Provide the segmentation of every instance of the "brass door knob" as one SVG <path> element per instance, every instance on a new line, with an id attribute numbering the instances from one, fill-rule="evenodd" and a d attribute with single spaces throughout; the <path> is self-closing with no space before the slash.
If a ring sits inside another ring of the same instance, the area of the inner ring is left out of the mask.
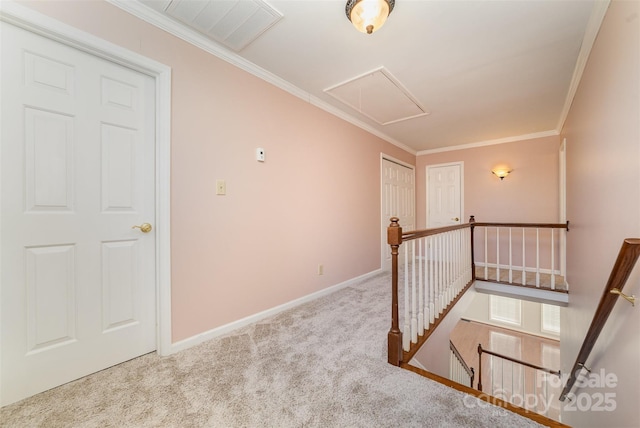
<path id="1" fill-rule="evenodd" d="M 457 217 L 451 219 L 454 221 L 459 221 L 459 218 Z"/>
<path id="2" fill-rule="evenodd" d="M 151 231 L 152 229 L 152 225 L 148 223 L 142 223 L 144 224 L 132 226 L 132 229 L 137 228 L 139 228 L 143 233 L 147 233 Z"/>

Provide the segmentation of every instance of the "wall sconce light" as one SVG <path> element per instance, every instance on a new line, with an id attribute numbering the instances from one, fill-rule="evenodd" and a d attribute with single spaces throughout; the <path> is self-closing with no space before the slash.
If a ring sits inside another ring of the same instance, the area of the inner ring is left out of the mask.
<path id="1" fill-rule="evenodd" d="M 508 175 L 512 172 L 512 170 L 508 168 L 504 167 L 495 167 L 491 172 L 502 180 Z"/>
<path id="2" fill-rule="evenodd" d="M 359 32 L 370 34 L 381 28 L 394 7 L 395 0 L 348 0 L 346 4 L 345 11 L 348 18 Z"/>

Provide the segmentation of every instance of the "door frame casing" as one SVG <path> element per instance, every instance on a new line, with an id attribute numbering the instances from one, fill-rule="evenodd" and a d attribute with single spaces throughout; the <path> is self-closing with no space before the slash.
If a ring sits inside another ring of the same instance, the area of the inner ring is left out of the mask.
<path id="1" fill-rule="evenodd" d="M 460 166 L 460 218 L 461 223 L 465 223 L 464 214 L 464 161 L 455 161 L 457 162 L 452 162 L 437 164 L 433 164 L 425 166 L 425 186 L 426 184 L 425 193 L 425 224 L 428 229 L 430 227 L 429 218 L 429 170 L 432 168 L 444 167 L 457 165 Z"/>
<path id="2" fill-rule="evenodd" d="M 415 202 L 416 198 L 415 165 L 402 161 L 394 157 L 381 152 L 380 155 L 380 212 L 381 235 L 380 240 L 381 244 L 380 253 L 380 265 L 381 269 L 385 269 L 385 245 L 387 237 L 387 230 L 382 226 L 383 222 L 384 202 L 384 160 L 386 160 L 408 168 L 412 170 L 414 179 L 413 180 L 414 191 L 413 195 L 414 205 L 414 222 L 416 215 Z"/>
<path id="3" fill-rule="evenodd" d="M 161 356 L 172 354 L 171 343 L 171 263 L 170 240 L 170 179 L 171 83 L 171 68 L 165 65 L 90 34 L 45 15 L 10 1 L 3 1 L 0 10 L 0 21 L 13 25 L 97 57 L 131 69 L 154 78 L 155 84 L 155 212 L 154 226 L 156 234 L 155 245 L 155 261 L 156 351 Z M 0 240 L 3 233 L 0 228 Z"/>
<path id="4" fill-rule="evenodd" d="M 567 194 L 566 190 L 567 182 L 567 168 L 566 164 L 567 154 L 567 139 L 564 137 L 559 147 L 559 217 L 559 222 L 564 224 L 567 220 Z M 565 277 L 566 282 L 566 233 L 560 233 L 560 270 Z"/>

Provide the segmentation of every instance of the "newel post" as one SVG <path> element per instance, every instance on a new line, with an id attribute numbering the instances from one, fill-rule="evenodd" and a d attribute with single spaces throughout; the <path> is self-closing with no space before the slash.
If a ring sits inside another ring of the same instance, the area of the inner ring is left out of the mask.
<path id="1" fill-rule="evenodd" d="M 390 331 L 388 333 L 388 362 L 393 365 L 399 366 L 402 360 L 402 333 L 399 328 L 398 301 L 398 251 L 399 247 L 402 242 L 402 229 L 399 224 L 399 219 L 392 216 L 390 225 L 387 230 L 388 243 L 391 247 L 392 271 L 392 322 Z"/>
<path id="2" fill-rule="evenodd" d="M 471 215 L 469 221 L 470 226 L 471 244 L 471 261 L 472 277 L 472 281 L 475 281 L 476 279 L 475 261 L 474 256 L 474 237 L 475 223 L 475 219 L 474 215 Z"/>

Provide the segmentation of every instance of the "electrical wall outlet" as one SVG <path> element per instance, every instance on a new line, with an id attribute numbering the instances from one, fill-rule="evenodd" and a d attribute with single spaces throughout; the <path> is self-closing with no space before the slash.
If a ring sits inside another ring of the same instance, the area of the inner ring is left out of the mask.
<path id="1" fill-rule="evenodd" d="M 318 267 L 318 275 L 323 275 L 324 273 L 324 266 L 321 264 L 319 264 Z"/>
<path id="2" fill-rule="evenodd" d="M 265 149 L 261 148 L 257 148 L 256 151 L 256 160 L 260 162 L 265 162 L 266 156 Z"/>

